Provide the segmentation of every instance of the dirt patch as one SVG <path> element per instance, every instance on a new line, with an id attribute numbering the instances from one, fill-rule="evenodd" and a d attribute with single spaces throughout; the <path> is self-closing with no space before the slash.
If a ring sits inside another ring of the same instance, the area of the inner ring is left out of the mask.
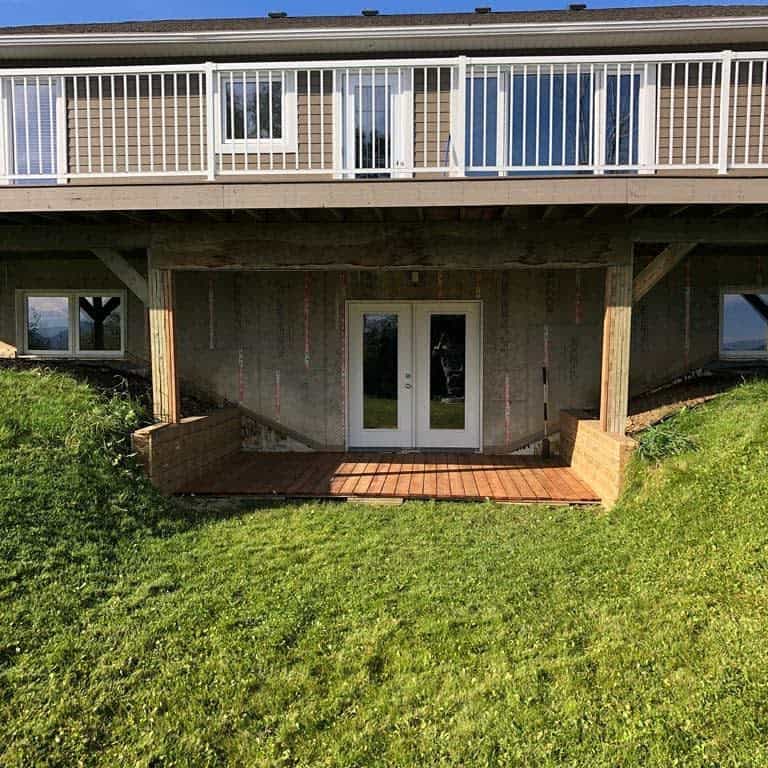
<path id="1" fill-rule="evenodd" d="M 739 366 L 732 368 L 704 370 L 634 398 L 630 401 L 627 425 L 627 434 L 632 436 L 657 423 L 686 407 L 696 407 L 710 401 L 748 379 L 768 377 L 768 371 L 764 366 L 752 367 Z"/>

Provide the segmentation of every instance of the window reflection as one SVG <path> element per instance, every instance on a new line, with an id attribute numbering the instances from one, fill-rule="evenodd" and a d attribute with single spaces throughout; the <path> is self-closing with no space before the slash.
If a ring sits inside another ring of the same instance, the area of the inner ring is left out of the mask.
<path id="1" fill-rule="evenodd" d="M 432 358 L 430 372 L 430 429 L 465 429 L 465 378 L 466 338 L 466 316 L 462 314 L 448 315 L 435 315 L 430 317 L 430 345 Z"/>
<path id="2" fill-rule="evenodd" d="M 768 353 L 768 293 L 731 293 L 724 296 L 723 309 L 722 352 L 736 356 L 763 355 Z"/>
<path id="3" fill-rule="evenodd" d="M 65 296 L 27 296 L 27 346 L 30 351 L 67 351 L 69 347 L 69 299 Z"/>
<path id="4" fill-rule="evenodd" d="M 398 425 L 398 399 L 397 390 L 398 348 L 397 344 L 398 324 L 398 316 L 394 314 L 365 314 L 363 320 L 363 428 L 368 429 L 396 429 Z"/>

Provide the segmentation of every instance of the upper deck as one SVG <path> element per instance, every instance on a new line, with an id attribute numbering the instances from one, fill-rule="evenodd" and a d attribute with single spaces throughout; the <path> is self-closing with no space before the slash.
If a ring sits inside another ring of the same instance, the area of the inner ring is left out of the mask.
<path id="1" fill-rule="evenodd" d="M 529 40 L 534 28 L 569 39 L 547 55 L 474 53 L 483 24 L 444 24 L 441 28 L 413 22 L 399 45 L 415 47 L 438 28 L 464 41 L 468 55 L 361 58 L 300 57 L 280 60 L 266 54 L 252 60 L 169 63 L 167 56 L 150 64 L 90 64 L 82 54 L 77 63 L 0 69 L 0 183 L 20 201 L 39 197 L 40 187 L 168 185 L 271 185 L 280 182 L 321 182 L 323 187 L 337 181 L 358 182 L 361 191 L 384 179 L 406 182 L 490 179 L 518 181 L 514 202 L 525 202 L 525 190 L 538 190 L 538 202 L 561 202 L 561 195 L 541 192 L 568 179 L 584 182 L 569 186 L 581 200 L 596 178 L 624 177 L 627 185 L 603 184 L 596 203 L 615 194 L 628 203 L 631 177 L 684 177 L 702 182 L 708 177 L 761 177 L 768 166 L 766 113 L 768 90 L 768 44 L 748 50 L 712 49 L 716 31 L 733 35 L 768 31 L 768 14 L 710 20 L 703 8 L 661 13 L 662 23 L 640 17 L 657 11 L 636 9 L 619 17 L 557 15 L 559 22 L 524 14 L 494 15 L 491 39 L 515 50 L 509 18 L 525 18 L 515 27 Z M 35 28 L 0 35 L 0 46 L 51 53 L 54 42 L 103 49 L 105 34 L 117 47 L 133 38 L 137 46 L 154 45 L 169 36 L 182 35 L 186 45 L 218 42 L 217 36 L 246 33 L 209 23 L 152 22 L 148 32 L 125 24 L 79 30 Z M 696 25 L 709 43 L 679 52 L 609 52 L 573 53 L 575 32 L 589 36 L 602 24 L 608 36 L 635 23 L 666 34 L 677 24 L 685 35 Z M 396 28 L 375 19 L 362 25 L 308 27 L 315 43 L 352 35 L 368 25 L 374 49 L 382 43 L 376 36 Z M 303 37 L 302 26 L 293 20 L 277 29 L 264 25 L 262 54 L 277 51 L 292 35 Z M 659 202 L 664 202 L 669 186 L 659 184 Z M 643 202 L 655 201 L 646 184 Z"/>

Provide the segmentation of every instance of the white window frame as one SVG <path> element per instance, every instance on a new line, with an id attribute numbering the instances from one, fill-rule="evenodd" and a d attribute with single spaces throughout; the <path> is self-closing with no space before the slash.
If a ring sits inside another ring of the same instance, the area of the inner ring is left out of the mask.
<path id="1" fill-rule="evenodd" d="M 55 358 L 64 359 L 124 359 L 126 352 L 127 320 L 127 291 L 123 289 L 108 289 L 51 290 L 21 289 L 16 290 L 17 345 L 22 357 L 41 359 Z M 81 350 L 79 335 L 79 298 L 86 296 L 116 296 L 120 298 L 121 320 L 120 349 L 103 351 Z M 31 350 L 28 346 L 28 301 L 29 297 L 60 297 L 68 299 L 68 350 Z"/>
<path id="2" fill-rule="evenodd" d="M 55 87 L 55 109 L 56 131 L 55 139 L 56 167 L 52 174 L 15 174 L 12 137 L 13 127 L 11 120 L 12 109 L 11 104 L 11 78 L 4 79 L 0 88 L 0 184 L 6 185 L 27 179 L 54 180 L 58 184 L 68 183 L 67 130 L 66 99 L 64 77 L 57 76 L 49 78 Z M 41 77 L 41 85 L 48 85 L 48 76 Z M 15 84 L 24 78 L 13 78 Z"/>
<path id="3" fill-rule="evenodd" d="M 723 349 L 725 325 L 724 326 L 725 312 L 725 295 L 750 293 L 759 294 L 768 294 L 768 287 L 757 288 L 754 286 L 727 286 L 720 289 L 719 316 L 718 350 L 720 359 L 725 361 L 744 360 L 764 360 L 768 359 L 768 343 L 766 351 L 753 351 L 739 352 L 727 351 Z M 768 323 L 766 327 L 768 341 Z"/>
<path id="4" fill-rule="evenodd" d="M 229 72 L 221 71 L 215 79 L 214 110 L 216 130 L 216 149 L 218 154 L 235 153 L 295 153 L 298 149 L 297 94 L 297 73 L 280 71 L 258 72 L 258 84 L 269 82 L 283 84 L 282 103 L 282 137 L 278 139 L 272 138 L 256 138 L 230 139 L 226 137 L 226 115 L 224 111 L 225 87 L 230 81 Z M 257 72 L 246 72 L 246 83 L 255 83 L 257 79 Z M 242 72 L 233 72 L 232 84 L 242 83 Z"/>

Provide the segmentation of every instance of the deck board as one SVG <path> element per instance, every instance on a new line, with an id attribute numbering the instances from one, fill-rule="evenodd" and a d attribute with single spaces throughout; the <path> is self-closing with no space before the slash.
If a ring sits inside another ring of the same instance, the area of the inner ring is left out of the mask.
<path id="1" fill-rule="evenodd" d="M 410 498 L 480 500 L 486 499 L 509 502 L 597 503 L 600 499 L 571 470 L 557 459 L 500 455 L 421 453 L 273 453 L 241 452 L 183 489 L 185 493 L 217 495 L 238 494 L 308 498 Z"/>

